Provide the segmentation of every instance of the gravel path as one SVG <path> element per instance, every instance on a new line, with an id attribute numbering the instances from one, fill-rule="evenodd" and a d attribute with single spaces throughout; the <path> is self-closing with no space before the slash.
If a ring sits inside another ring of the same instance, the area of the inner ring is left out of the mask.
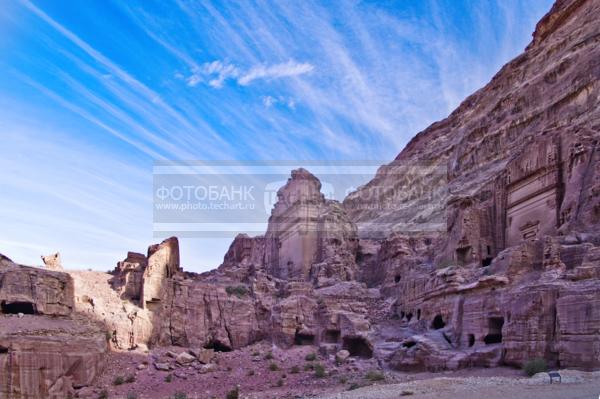
<path id="1" fill-rule="evenodd" d="M 436 378 L 399 384 L 387 384 L 375 385 L 332 395 L 320 396 L 321 399 L 396 399 L 400 398 L 421 399 L 535 399 L 598 399 L 600 394 L 600 372 L 589 373 L 569 370 L 564 370 L 560 372 L 563 377 L 563 383 L 550 385 L 547 375 L 540 374 L 530 378 L 484 377 L 452 378 Z"/>

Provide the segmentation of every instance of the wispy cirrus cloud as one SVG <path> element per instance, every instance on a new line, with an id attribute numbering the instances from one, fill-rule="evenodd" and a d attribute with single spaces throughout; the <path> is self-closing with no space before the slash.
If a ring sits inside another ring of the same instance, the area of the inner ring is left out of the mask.
<path id="1" fill-rule="evenodd" d="M 246 86 L 257 80 L 271 80 L 297 76 L 311 73 L 315 69 L 313 65 L 309 63 L 301 63 L 291 60 L 281 63 L 269 65 L 256 65 L 246 70 L 227 62 L 217 60 L 205 63 L 199 67 L 194 69 L 192 74 L 185 79 L 187 85 L 193 87 L 201 83 L 205 83 L 214 88 L 222 88 L 226 80 L 233 80 L 242 86 Z M 180 77 L 183 75 L 176 75 Z"/>
<path id="2" fill-rule="evenodd" d="M 256 80 L 262 79 L 267 80 L 297 76 L 310 73 L 314 70 L 314 66 L 308 63 L 299 63 L 292 60 L 287 62 L 268 66 L 262 65 L 255 66 L 238 78 L 238 83 L 243 86 L 247 85 Z"/>
<path id="3" fill-rule="evenodd" d="M 280 104 L 285 106 L 292 110 L 296 108 L 296 101 L 291 97 L 279 96 L 275 97 L 270 95 L 262 96 L 263 103 L 266 108 L 270 108 L 275 105 Z"/>

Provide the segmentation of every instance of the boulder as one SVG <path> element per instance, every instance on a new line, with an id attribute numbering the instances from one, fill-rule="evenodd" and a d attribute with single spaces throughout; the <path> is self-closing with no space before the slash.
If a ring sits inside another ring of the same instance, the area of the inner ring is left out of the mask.
<path id="1" fill-rule="evenodd" d="M 55 270 L 62 271 L 63 269 L 61 261 L 60 253 L 57 252 L 57 253 L 45 256 L 41 256 L 41 258 L 45 266 L 50 270 Z"/>
<path id="2" fill-rule="evenodd" d="M 197 348 L 193 349 L 188 350 L 200 363 L 205 364 L 211 363 L 215 356 L 215 353 L 213 349 Z"/>
<path id="3" fill-rule="evenodd" d="M 155 369 L 161 371 L 168 371 L 172 368 L 170 368 L 170 364 L 165 362 L 155 362 L 154 365 Z"/>
<path id="4" fill-rule="evenodd" d="M 192 355 L 186 352 L 183 352 L 176 356 L 176 362 L 181 365 L 186 365 L 196 360 L 195 356 Z"/>
<path id="5" fill-rule="evenodd" d="M 344 363 L 350 356 L 350 352 L 344 349 L 339 351 L 335 354 L 335 361 L 338 363 Z"/>

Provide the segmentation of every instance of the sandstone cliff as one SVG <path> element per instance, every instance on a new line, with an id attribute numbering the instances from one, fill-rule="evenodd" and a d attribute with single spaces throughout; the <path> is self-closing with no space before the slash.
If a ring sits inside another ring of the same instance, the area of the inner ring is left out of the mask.
<path id="1" fill-rule="evenodd" d="M 61 399 L 74 394 L 74 388 L 91 384 L 103 367 L 103 357 L 107 350 L 107 342 L 102 324 L 74 313 L 74 287 L 72 278 L 66 273 L 46 270 L 14 264 L 2 256 L 0 268 L 0 398 L 50 398 Z"/>
<path id="2" fill-rule="evenodd" d="M 558 366 L 599 367 L 597 357 L 599 341 L 590 334 L 600 328 L 591 309 L 595 308 L 598 264 L 593 262 L 600 239 L 600 166 L 598 148 L 600 124 L 600 23 L 600 1 L 565 0 L 557 2 L 539 24 L 526 51 L 502 68 L 489 84 L 466 99 L 448 118 L 436 123 L 417 135 L 390 165 L 382 166 L 373 180 L 346 198 L 343 205 L 351 220 L 357 223 L 361 238 L 378 238 L 381 248 L 374 258 L 360 265 L 370 284 L 381 282 L 383 294 L 395 299 L 395 316 L 415 332 L 387 359 L 399 369 L 432 369 L 504 364 L 520 365 L 535 357 L 542 357 Z M 442 207 L 421 206 L 432 198 L 415 197 L 397 199 L 394 195 L 413 185 L 440 187 L 446 191 Z M 441 231 L 428 231 L 429 222 L 443 218 L 447 222 Z M 407 228 L 420 233 L 407 235 Z M 396 207 L 385 206 L 397 200 Z M 444 180 L 439 170 L 446 171 Z"/>

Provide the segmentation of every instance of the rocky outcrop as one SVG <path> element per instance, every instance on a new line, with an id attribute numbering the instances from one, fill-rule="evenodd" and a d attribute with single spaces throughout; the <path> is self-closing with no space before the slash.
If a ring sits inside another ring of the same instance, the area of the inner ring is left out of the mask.
<path id="1" fill-rule="evenodd" d="M 256 310 L 257 304 L 251 287 L 240 283 L 233 285 L 225 285 L 209 284 L 189 279 L 175 278 L 169 282 L 169 288 L 165 300 L 165 304 L 162 311 L 164 315 L 160 324 L 158 343 L 165 345 L 177 345 L 187 347 L 200 347 L 211 348 L 221 351 L 228 351 L 245 346 L 269 336 L 269 331 L 262 328 L 261 322 L 260 317 Z"/>
<path id="2" fill-rule="evenodd" d="M 348 281 L 357 277 L 357 269 L 355 261 L 358 244 L 356 227 L 347 217 L 342 207 L 335 201 L 326 200 L 320 191 L 321 183 L 317 178 L 305 169 L 293 170 L 291 179 L 278 192 L 278 200 L 272 212 L 265 238 L 265 255 L 264 260 L 267 272 L 273 276 L 285 280 L 305 281 L 312 279 L 319 285 L 326 285 L 338 281 Z"/>
<path id="3" fill-rule="evenodd" d="M 73 282 L 69 275 L 64 273 L 31 267 L 20 266 L 11 262 L 0 264 L 0 308 L 2 314 L 38 314 L 50 316 L 69 316 L 73 309 Z"/>
<path id="4" fill-rule="evenodd" d="M 57 270 L 62 271 L 63 269 L 61 261 L 60 253 L 56 253 L 51 255 L 44 256 L 40 256 L 44 264 L 48 269 L 53 270 Z"/>
<path id="5" fill-rule="evenodd" d="M 138 303 L 141 301 L 143 282 L 143 276 L 148 264 L 148 261 L 146 256 L 142 254 L 133 252 L 128 252 L 127 257 L 122 261 L 118 262 L 116 267 L 112 274 L 114 277 L 111 282 L 113 289 L 119 292 L 121 297 L 125 299 L 129 299 Z"/>
<path id="6" fill-rule="evenodd" d="M 86 271 L 73 271 L 69 273 L 74 280 L 75 310 L 79 313 L 85 315 L 91 319 L 102 321 L 104 332 L 112 348 L 118 350 L 127 350 L 145 346 L 150 343 L 153 331 L 153 327 L 150 312 L 140 307 L 137 301 L 123 296 L 121 290 L 115 290 L 113 284 L 114 275 L 100 272 Z M 127 269 L 123 273 L 130 273 Z M 136 289 L 141 290 L 141 286 Z"/>
<path id="7" fill-rule="evenodd" d="M 182 272 L 179 263 L 179 248 L 177 238 L 171 237 L 158 244 L 151 245 L 148 249 L 148 256 L 130 251 L 124 260 L 119 262 L 111 274 L 95 272 L 74 271 L 70 273 L 75 281 L 75 303 L 78 311 L 104 323 L 112 348 L 121 350 L 141 348 L 157 343 L 160 339 L 160 328 L 164 307 L 171 304 L 167 299 L 171 292 L 172 280 Z"/>
<path id="8" fill-rule="evenodd" d="M 141 295 L 142 307 L 152 310 L 158 307 L 157 305 L 164 296 L 164 285 L 166 281 L 176 275 L 181 270 L 179 264 L 179 247 L 177 237 L 170 237 L 159 244 L 151 245 L 148 249 L 148 255 L 147 266 L 143 273 Z"/>
<path id="9" fill-rule="evenodd" d="M 15 398 L 64 398 L 73 394 L 73 388 L 90 385 L 103 367 L 103 356 L 107 349 L 107 342 L 102 324 L 74 313 L 74 285 L 71 276 L 62 272 L 23 266 L 3 261 L 0 267 L 0 397 Z"/>

